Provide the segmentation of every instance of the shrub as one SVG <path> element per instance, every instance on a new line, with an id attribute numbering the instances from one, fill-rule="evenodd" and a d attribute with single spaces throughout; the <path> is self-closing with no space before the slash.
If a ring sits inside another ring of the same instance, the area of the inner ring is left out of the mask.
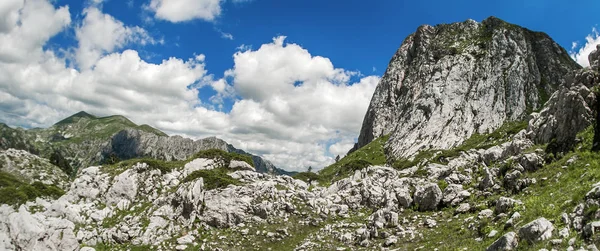
<path id="1" fill-rule="evenodd" d="M 191 159 L 201 158 L 212 159 L 218 159 L 223 160 L 226 166 L 230 165 L 231 160 L 243 161 L 254 167 L 254 164 L 251 156 L 237 153 L 232 153 L 217 149 L 207 149 L 209 150 L 204 150 L 197 153 L 193 155 Z"/>

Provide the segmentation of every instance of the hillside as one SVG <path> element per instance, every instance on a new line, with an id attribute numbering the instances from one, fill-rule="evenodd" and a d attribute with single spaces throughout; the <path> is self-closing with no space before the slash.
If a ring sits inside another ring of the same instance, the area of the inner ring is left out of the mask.
<path id="1" fill-rule="evenodd" d="M 286 172 L 273 166 L 269 161 L 234 148 L 226 142 L 214 137 L 197 140 L 193 140 L 177 136 L 170 137 L 163 132 L 147 125 L 137 125 L 125 117 L 118 115 L 98 117 L 82 111 L 60 121 L 48 128 L 37 128 L 29 130 L 13 129 L 3 124 L 0 124 L 2 136 L 0 140 L 0 149 L 22 149 L 49 159 L 64 170 L 68 175 L 74 175 L 79 168 L 122 160 L 147 157 L 164 160 L 184 160 L 201 150 L 214 149 L 219 149 L 232 152 L 240 152 L 252 156 L 259 172 L 267 172 L 279 174 L 286 174 Z"/>

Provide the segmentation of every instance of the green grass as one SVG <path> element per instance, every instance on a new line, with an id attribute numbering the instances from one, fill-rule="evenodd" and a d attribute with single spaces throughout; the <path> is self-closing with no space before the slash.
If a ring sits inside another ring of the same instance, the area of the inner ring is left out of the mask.
<path id="1" fill-rule="evenodd" d="M 39 197 L 48 197 L 56 199 L 63 195 L 64 191 L 56 186 L 52 185 L 47 185 L 37 181 L 30 184 L 21 181 L 11 174 L 1 171 L 0 172 L 0 204 L 19 205 L 24 204 L 25 202 L 34 200 Z"/>
<path id="2" fill-rule="evenodd" d="M 365 146 L 355 151 L 341 159 L 337 162 L 331 165 L 326 167 L 318 172 L 318 176 L 317 180 L 313 175 L 307 173 L 303 174 L 301 173 L 294 176 L 294 177 L 305 180 L 316 180 L 323 184 L 331 183 L 349 176 L 353 174 L 357 170 L 359 170 L 371 165 L 382 165 L 386 163 L 386 156 L 384 152 L 384 145 L 390 137 L 388 136 L 384 136 L 374 140 Z"/>
<path id="3" fill-rule="evenodd" d="M 199 178 L 203 178 L 204 182 L 204 189 L 209 190 L 226 187 L 230 185 L 239 185 L 243 183 L 238 180 L 233 178 L 227 174 L 229 170 L 225 168 L 215 168 L 217 169 L 205 170 L 198 170 L 193 172 L 183 179 L 182 183 L 193 181 Z"/>
<path id="4" fill-rule="evenodd" d="M 160 170 L 162 174 L 168 173 L 177 168 L 180 168 L 197 158 L 203 158 L 220 160 L 224 162 L 224 167 L 228 167 L 231 160 L 236 160 L 243 161 L 253 166 L 254 166 L 250 156 L 234 153 L 230 153 L 217 149 L 210 149 L 198 152 L 186 160 L 180 161 L 169 161 L 147 158 L 138 158 L 121 161 L 115 164 L 107 165 L 102 166 L 102 171 L 115 176 L 121 173 L 138 163 L 144 163 L 148 164 L 150 168 Z"/>
<path id="5" fill-rule="evenodd" d="M 190 160 L 198 158 L 216 159 L 224 161 L 225 165 L 228 166 L 232 160 L 243 161 L 247 163 L 254 168 L 254 164 L 251 156 L 236 153 L 228 152 L 218 149 L 210 149 L 208 150 L 200 151 L 191 157 Z"/>

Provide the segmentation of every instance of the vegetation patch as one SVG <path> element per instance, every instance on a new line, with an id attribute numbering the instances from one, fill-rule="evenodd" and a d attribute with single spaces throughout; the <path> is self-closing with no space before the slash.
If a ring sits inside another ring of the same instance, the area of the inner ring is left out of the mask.
<path id="1" fill-rule="evenodd" d="M 24 204 L 25 202 L 34 200 L 39 197 L 48 197 L 56 199 L 63 195 L 65 191 L 54 185 L 47 185 L 37 181 L 30 184 L 21 181 L 13 175 L 6 172 L 0 171 L 0 204 L 19 205 Z"/>
<path id="2" fill-rule="evenodd" d="M 241 154 L 237 153 L 228 152 L 218 149 L 211 149 L 205 150 L 199 152 L 192 156 L 191 160 L 198 158 L 215 159 L 224 161 L 226 167 L 229 166 L 230 162 L 233 160 L 239 161 L 243 161 L 247 163 L 254 168 L 254 164 L 251 156 Z"/>
<path id="3" fill-rule="evenodd" d="M 353 152 L 341 159 L 337 162 L 319 171 L 317 177 L 307 173 L 300 173 L 292 177 L 294 177 L 305 181 L 309 180 L 311 181 L 315 180 L 324 185 L 325 185 L 347 177 L 351 175 L 356 171 L 372 165 L 382 165 L 386 163 L 386 156 L 384 150 L 384 145 L 390 137 L 388 136 L 384 136 L 374 140 L 365 146 Z"/>
<path id="4" fill-rule="evenodd" d="M 182 183 L 193 181 L 199 178 L 203 178 L 204 184 L 204 189 L 209 190 L 226 187 L 230 185 L 240 185 L 243 183 L 238 180 L 233 178 L 227 174 L 228 170 L 225 168 L 215 168 L 217 169 L 205 170 L 198 170 L 193 172 L 183 179 Z"/>

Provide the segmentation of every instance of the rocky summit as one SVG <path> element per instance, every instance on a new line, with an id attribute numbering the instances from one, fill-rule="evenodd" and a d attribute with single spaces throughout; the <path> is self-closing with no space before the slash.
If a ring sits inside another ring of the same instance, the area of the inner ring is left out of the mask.
<path id="1" fill-rule="evenodd" d="M 237 149 L 214 137 L 196 141 L 179 137 L 170 137 L 148 126 L 138 126 L 121 116 L 99 118 L 85 113 L 79 113 L 46 129 L 15 129 L 2 125 L 0 134 L 0 250 L 397 250 L 597 250 L 600 243 L 600 145 L 599 119 L 600 47 L 588 57 L 591 67 L 581 68 L 548 36 L 491 17 L 480 23 L 470 20 L 460 23 L 421 27 L 406 39 L 394 56 L 374 95 L 364 121 L 358 144 L 347 156 L 320 171 L 283 175 L 266 160 Z"/>
<path id="2" fill-rule="evenodd" d="M 385 146 L 390 155 L 396 157 L 409 157 L 422 150 L 433 149 L 449 149 L 459 145 L 473 134 L 486 134 L 498 129 L 506 122 L 526 119 L 532 111 L 539 110 L 551 94 L 567 83 L 569 74 L 580 67 L 570 59 L 567 52 L 544 33 L 536 32 L 490 17 L 480 23 L 470 20 L 461 23 L 445 24 L 435 26 L 423 25 L 413 34 L 407 37 L 391 60 L 383 77 L 376 89 L 363 123 L 357 146 L 361 148 L 379 136 L 391 135 Z"/>

